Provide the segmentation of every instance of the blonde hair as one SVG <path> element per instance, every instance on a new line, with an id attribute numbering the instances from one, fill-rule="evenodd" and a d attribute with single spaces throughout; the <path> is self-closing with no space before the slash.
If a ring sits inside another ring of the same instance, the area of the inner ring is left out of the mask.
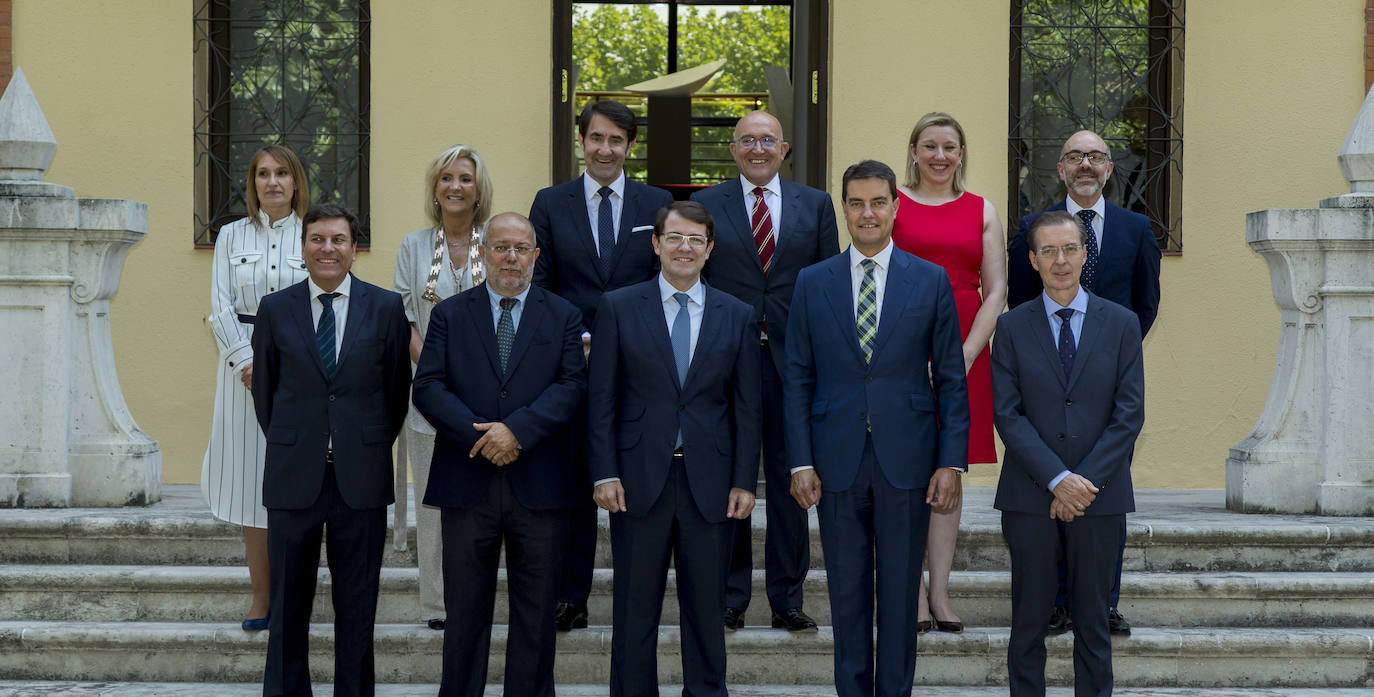
<path id="1" fill-rule="evenodd" d="M 953 128 L 958 135 L 960 147 L 966 152 L 966 139 L 964 131 L 958 121 L 948 114 L 943 112 L 930 112 L 921 117 L 916 124 L 910 134 L 906 156 L 907 163 L 905 187 L 915 190 L 920 182 L 920 170 L 911 153 L 911 147 L 918 143 L 921 133 L 928 128 L 938 126 L 945 126 Z M 965 158 L 961 157 L 960 166 L 956 169 L 953 184 L 954 193 L 959 194 L 965 190 L 965 173 L 967 168 L 963 163 Z"/>
<path id="2" fill-rule="evenodd" d="M 292 177 L 294 190 L 292 195 L 291 208 L 298 217 L 303 217 L 310 205 L 309 183 L 303 165 L 294 151 L 283 145 L 272 144 L 264 146 L 257 150 L 251 159 L 245 187 L 245 201 L 250 220 L 254 226 L 261 226 L 259 202 L 256 189 L 256 171 L 261 158 L 266 155 L 285 164 Z"/>
<path id="3" fill-rule="evenodd" d="M 487 169 L 480 154 L 472 147 L 462 144 L 454 144 L 443 151 L 430 163 L 426 176 L 425 204 L 424 208 L 426 216 L 432 225 L 437 227 L 442 223 L 440 211 L 434 196 L 435 188 L 442 172 L 460 158 L 467 158 L 474 166 L 478 196 L 474 211 L 473 225 L 480 226 L 490 217 L 493 188 Z"/>

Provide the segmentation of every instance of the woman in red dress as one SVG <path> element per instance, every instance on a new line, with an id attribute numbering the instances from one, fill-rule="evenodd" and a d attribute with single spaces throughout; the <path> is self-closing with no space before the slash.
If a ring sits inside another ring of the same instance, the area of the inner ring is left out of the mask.
<path id="1" fill-rule="evenodd" d="M 901 188 L 893 235 L 896 247 L 944 267 L 950 279 L 960 321 L 971 420 L 967 463 L 995 463 L 991 379 L 988 346 L 998 316 L 1004 310 L 1007 286 L 1004 233 L 994 204 L 964 189 L 966 143 L 963 128 L 950 115 L 934 111 L 922 117 L 910 133 L 906 183 Z M 960 519 L 960 508 L 951 512 L 931 515 L 927 544 L 928 588 L 923 585 L 918 612 L 918 626 L 924 631 L 933 626 L 941 631 L 960 632 L 964 626 L 949 604 L 948 584 Z"/>

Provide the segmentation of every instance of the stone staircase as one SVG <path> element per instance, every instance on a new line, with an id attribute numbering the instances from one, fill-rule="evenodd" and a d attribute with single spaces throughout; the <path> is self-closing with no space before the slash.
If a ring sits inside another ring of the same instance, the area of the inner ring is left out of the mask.
<path id="1" fill-rule="evenodd" d="M 1374 695 L 1374 519 L 1239 515 L 1224 511 L 1221 491 L 1140 491 L 1137 514 L 1130 517 L 1121 609 L 1135 626 L 1132 636 L 1113 640 L 1118 695 L 1159 696 Z M 244 633 L 237 625 L 249 596 L 239 532 L 210 518 L 193 487 L 168 486 L 163 503 L 140 509 L 0 510 L 0 695 L 258 695 L 266 633 Z M 956 608 L 969 628 L 960 635 L 933 633 L 921 637 L 916 682 L 955 697 L 1005 694 L 1005 659 L 1010 611 L 1007 555 L 989 488 L 969 488 L 952 588 Z M 793 635 L 769 629 L 760 570 L 745 629 L 727 635 L 731 690 L 734 695 L 830 695 L 833 637 L 818 535 L 813 532 L 813 571 L 807 580 L 806 609 L 823 627 L 817 634 Z M 376 639 L 377 672 L 383 695 L 435 694 L 440 672 L 441 634 L 420 626 L 412 541 L 410 553 L 390 552 L 383 570 Z M 557 672 L 561 695 L 605 695 L 608 678 L 611 596 L 608 545 L 603 545 L 590 606 L 592 628 L 560 636 Z M 332 670 L 332 634 L 328 571 L 324 569 L 312 629 L 312 667 L 325 695 Z M 668 694 L 681 681 L 675 591 L 670 579 L 660 638 L 660 671 Z M 504 669 L 504 583 L 499 592 L 488 694 L 498 694 Z M 1070 685 L 1072 635 L 1049 639 L 1051 683 Z M 755 527 L 756 555 L 761 556 L 763 529 Z"/>

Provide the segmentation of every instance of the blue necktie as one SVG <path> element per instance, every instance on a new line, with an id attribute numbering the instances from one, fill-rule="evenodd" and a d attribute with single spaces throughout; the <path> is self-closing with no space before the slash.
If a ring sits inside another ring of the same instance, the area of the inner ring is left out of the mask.
<path id="1" fill-rule="evenodd" d="M 332 304 L 333 298 L 338 297 L 340 293 L 321 293 L 318 297 L 322 306 L 322 312 L 316 330 L 316 337 L 317 345 L 327 377 L 331 380 L 336 376 L 337 370 L 336 345 L 336 319 Z"/>
<path id="2" fill-rule="evenodd" d="M 1099 246 L 1091 224 L 1096 213 L 1091 209 L 1081 209 L 1077 214 L 1084 226 L 1086 233 L 1086 243 L 1085 247 L 1086 257 L 1081 275 L 1081 285 L 1091 291 L 1095 291 L 1096 272 L 1099 259 Z"/>
<path id="3" fill-rule="evenodd" d="M 672 297 L 681 305 L 675 317 L 671 332 L 671 339 L 680 385 L 684 385 L 690 362 L 690 317 L 688 307 L 689 296 L 685 293 L 679 292 Z"/>
<path id="4" fill-rule="evenodd" d="M 496 332 L 501 373 L 506 374 L 509 358 L 513 343 L 515 332 L 513 320 L 512 309 L 518 302 L 516 298 L 502 298 L 499 302 L 501 308 Z"/>
<path id="5" fill-rule="evenodd" d="M 601 198 L 598 210 L 598 250 L 604 273 L 608 276 L 610 271 L 610 263 L 615 245 L 614 222 L 610 198 L 612 191 L 609 187 L 601 187 L 597 193 Z"/>
<path id="6" fill-rule="evenodd" d="M 1072 371 L 1076 353 L 1076 344 L 1070 321 L 1074 313 L 1073 309 L 1065 308 L 1055 312 L 1062 319 L 1058 335 L 1058 351 L 1065 378 L 1067 383 Z"/>

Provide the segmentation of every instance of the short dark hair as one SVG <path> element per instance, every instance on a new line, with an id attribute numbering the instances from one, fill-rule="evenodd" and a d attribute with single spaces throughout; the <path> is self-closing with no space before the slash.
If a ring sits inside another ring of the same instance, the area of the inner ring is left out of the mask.
<path id="1" fill-rule="evenodd" d="M 655 221 L 653 235 L 659 238 L 663 233 L 667 217 L 671 213 L 676 213 L 681 217 L 689 221 L 704 225 L 708 242 L 714 241 L 714 223 L 712 218 L 705 206 L 695 201 L 676 201 L 659 210 Z"/>
<path id="2" fill-rule="evenodd" d="M 1027 242 L 1031 252 L 1035 253 L 1037 247 L 1036 242 L 1036 233 L 1039 229 L 1058 225 L 1069 224 L 1078 229 L 1080 244 L 1086 245 L 1087 239 L 1087 230 L 1078 217 L 1063 210 L 1054 210 L 1045 212 L 1038 216 L 1030 223 L 1027 234 Z"/>
<path id="3" fill-rule="evenodd" d="M 322 202 L 312 205 L 304 216 L 301 227 L 301 243 L 305 244 L 308 228 L 315 222 L 326 219 L 343 218 L 348 222 L 350 238 L 350 243 L 357 245 L 359 238 L 359 223 L 357 217 L 345 207 L 337 203 L 331 202 Z"/>
<path id="4" fill-rule="evenodd" d="M 869 159 L 861 161 L 849 167 L 844 173 L 842 179 L 842 200 L 847 199 L 847 188 L 850 181 L 858 179 L 878 178 L 887 182 L 893 199 L 897 197 L 897 186 L 895 174 L 889 166 L 881 162 Z"/>
<path id="5" fill-rule="evenodd" d="M 602 100 L 588 103 L 579 114 L 578 121 L 579 136 L 585 137 L 591 121 L 594 115 L 600 115 L 610 120 L 613 124 L 626 131 L 627 140 L 631 142 L 636 141 L 637 131 L 637 125 L 634 113 L 626 106 L 618 101 L 610 100 Z"/>

